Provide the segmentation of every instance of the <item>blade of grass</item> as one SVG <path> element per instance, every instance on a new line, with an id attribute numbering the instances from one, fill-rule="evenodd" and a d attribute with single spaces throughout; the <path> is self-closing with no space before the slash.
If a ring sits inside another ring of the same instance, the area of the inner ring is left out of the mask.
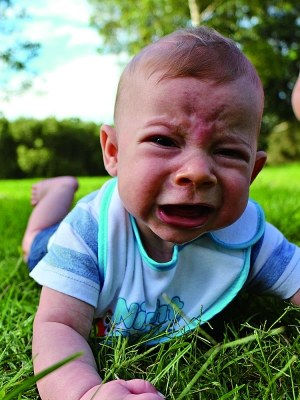
<path id="1" fill-rule="evenodd" d="M 46 369 L 42 371 L 36 375 L 25 380 L 21 385 L 4 397 L 2 397 L 1 396 L 2 400 L 11 400 L 16 398 L 16 396 L 25 391 L 39 380 L 55 370 L 66 364 L 83 355 L 83 352 L 79 352 L 66 358 L 63 360 Z M 3 396 L 3 395 L 7 389 L 7 387 L 3 388 L 0 394 Z"/>
<path id="2" fill-rule="evenodd" d="M 155 386 L 155 385 L 178 361 L 182 356 L 190 350 L 191 346 L 191 344 L 188 345 L 188 346 L 176 355 L 172 361 L 150 382 Z"/>
<path id="3" fill-rule="evenodd" d="M 180 400 L 184 398 L 189 392 L 193 386 L 202 375 L 211 363 L 217 354 L 221 351 L 228 348 L 239 346 L 239 345 L 248 343 L 251 341 L 257 340 L 257 332 L 255 334 L 227 343 L 221 345 L 208 352 L 209 356 L 208 360 L 204 363 L 200 369 L 191 380 L 187 385 L 185 389 L 181 392 L 179 396 L 176 400 Z M 270 335 L 279 334 L 284 331 L 284 328 L 279 328 L 268 332 L 266 335 Z"/>
<path id="4" fill-rule="evenodd" d="M 230 398 L 232 398 L 232 395 L 236 394 L 237 392 L 245 386 L 245 384 L 243 384 L 239 386 L 234 388 L 234 389 L 229 392 L 218 399 L 219 400 L 224 400 Z"/>
<path id="5" fill-rule="evenodd" d="M 264 395 L 263 400 L 268 400 L 272 385 L 283 375 L 286 370 L 290 368 L 291 364 L 292 364 L 297 361 L 297 356 L 294 355 L 278 373 L 274 375 L 267 388 Z"/>

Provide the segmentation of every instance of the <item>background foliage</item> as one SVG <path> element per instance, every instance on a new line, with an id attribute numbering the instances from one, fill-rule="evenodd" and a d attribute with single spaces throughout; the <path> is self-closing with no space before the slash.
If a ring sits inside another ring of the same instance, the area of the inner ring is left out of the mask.
<path id="1" fill-rule="evenodd" d="M 93 176 L 106 175 L 103 163 L 99 140 L 99 126 L 93 123 L 86 123 L 77 119 L 73 119 L 58 121 L 53 118 L 49 118 L 42 121 L 31 119 L 19 119 L 13 122 L 10 122 L 3 118 L 0 121 L 0 156 L 1 162 L 0 175 L 0 179 L 31 177 L 48 177 L 69 174 L 77 176 Z"/>
<path id="2" fill-rule="evenodd" d="M 31 80 L 35 73 L 30 68 L 30 61 L 39 55 L 40 43 L 34 43 L 24 38 L 20 32 L 20 22 L 30 19 L 25 9 L 21 8 L 12 0 L 0 0 L 0 70 L 1 74 L 0 79 L 0 85 L 3 96 L 5 98 L 29 88 L 31 84 Z M 17 80 L 17 84 L 11 79 L 17 75 L 14 74 L 17 72 L 20 79 Z"/>
<path id="3" fill-rule="evenodd" d="M 91 24 L 99 33 L 99 43 L 103 43 L 99 51 L 106 53 L 124 54 L 129 58 L 147 44 L 177 29 L 197 24 L 204 24 L 216 29 L 223 34 L 237 42 L 256 68 L 262 80 L 265 90 L 265 110 L 259 143 L 260 148 L 268 151 L 270 163 L 275 164 L 300 160 L 300 122 L 296 120 L 291 107 L 291 94 L 300 69 L 300 2 L 296 0 L 254 0 L 250 2 L 245 0 L 140 0 L 138 4 L 133 0 L 87 0 L 91 5 Z M 10 123 L 3 117 L 0 121 L 0 156 L 2 163 L 0 171 L 0 179 L 68 174 L 80 176 L 105 174 L 99 145 L 97 127 L 93 124 L 84 123 L 76 119 L 60 122 L 50 118 L 44 121 L 27 120 L 23 119 Z M 40 44 L 27 42 L 21 35 L 15 35 L 18 21 L 28 18 L 27 12 L 17 7 L 18 0 L 0 0 L 0 70 L 24 72 L 29 70 L 30 60 L 38 55 Z M 6 78 L 10 75 L 3 74 L 0 78 L 0 87 L 5 92 Z M 24 86 L 28 85 L 30 81 L 24 80 Z"/>
<path id="4" fill-rule="evenodd" d="M 97 29 L 104 42 L 99 51 L 106 52 L 135 54 L 143 47 L 153 41 L 177 29 L 191 26 L 193 22 L 208 25 L 238 43 L 243 51 L 255 66 L 262 80 L 265 90 L 265 111 L 259 146 L 266 149 L 268 136 L 278 124 L 285 122 L 295 124 L 295 119 L 291 105 L 291 93 L 300 69 L 300 2 L 293 0 L 230 0 L 140 0 L 138 8 L 135 0 L 89 0 L 93 9 L 91 20 L 92 25 Z M 192 20 L 192 11 L 198 15 Z M 299 127 L 294 134 L 300 135 Z"/>

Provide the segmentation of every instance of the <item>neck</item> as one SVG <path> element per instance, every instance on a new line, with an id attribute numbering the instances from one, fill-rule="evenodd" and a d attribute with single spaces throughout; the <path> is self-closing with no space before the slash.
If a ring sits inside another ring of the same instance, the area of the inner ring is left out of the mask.
<path id="1" fill-rule="evenodd" d="M 154 233 L 146 226 L 142 225 L 142 226 L 136 222 L 139 233 L 140 238 L 144 248 L 148 256 L 155 261 L 161 263 L 167 262 L 172 259 L 173 255 L 174 244 L 163 240 Z"/>
<path id="2" fill-rule="evenodd" d="M 161 263 L 167 262 L 171 260 L 173 255 L 173 248 L 174 246 L 172 244 L 172 248 L 164 249 L 159 248 L 154 245 L 146 243 L 144 243 L 143 238 L 142 240 L 145 250 L 150 258 L 151 258 L 155 261 Z"/>

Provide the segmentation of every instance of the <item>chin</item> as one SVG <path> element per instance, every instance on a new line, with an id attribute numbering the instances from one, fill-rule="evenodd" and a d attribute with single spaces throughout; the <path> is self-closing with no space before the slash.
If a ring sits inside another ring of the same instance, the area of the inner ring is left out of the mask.
<path id="1" fill-rule="evenodd" d="M 172 243 L 172 244 L 181 246 L 187 243 L 191 242 L 199 237 L 205 233 L 206 233 L 206 231 L 204 232 L 198 232 L 194 234 L 187 235 L 183 235 L 178 233 L 177 234 L 165 235 L 160 236 L 161 239 L 168 242 Z"/>

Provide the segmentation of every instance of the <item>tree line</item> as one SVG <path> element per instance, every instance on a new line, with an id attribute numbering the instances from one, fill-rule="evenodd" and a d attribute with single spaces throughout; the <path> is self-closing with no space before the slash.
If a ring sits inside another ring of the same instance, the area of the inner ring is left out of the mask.
<path id="1" fill-rule="evenodd" d="M 0 121 L 0 158 L 1 162 L 0 173 L 0 179 L 15 179 L 37 177 L 49 177 L 65 175 L 84 176 L 102 176 L 107 175 L 104 165 L 99 140 L 99 125 L 91 122 L 84 122 L 75 118 L 59 121 L 54 118 L 48 118 L 44 120 L 27 119 L 21 118 L 11 122 L 3 117 Z M 296 161 L 300 161 L 300 122 L 295 119 L 293 121 L 280 123 L 271 133 L 260 148 L 268 151 L 268 163 L 277 164 Z"/>
<path id="2" fill-rule="evenodd" d="M 78 119 L 68 119 L 59 121 L 54 118 L 48 118 L 42 121 L 33 119 L 27 119 L 21 118 L 15 121 L 11 122 L 4 118 L 0 118 L 0 158 L 1 162 L 0 173 L 0 179 L 11 179 L 37 177 L 50 177 L 68 174 L 78 176 L 96 176 L 107 175 L 104 167 L 99 140 L 99 124 L 84 122 Z"/>

